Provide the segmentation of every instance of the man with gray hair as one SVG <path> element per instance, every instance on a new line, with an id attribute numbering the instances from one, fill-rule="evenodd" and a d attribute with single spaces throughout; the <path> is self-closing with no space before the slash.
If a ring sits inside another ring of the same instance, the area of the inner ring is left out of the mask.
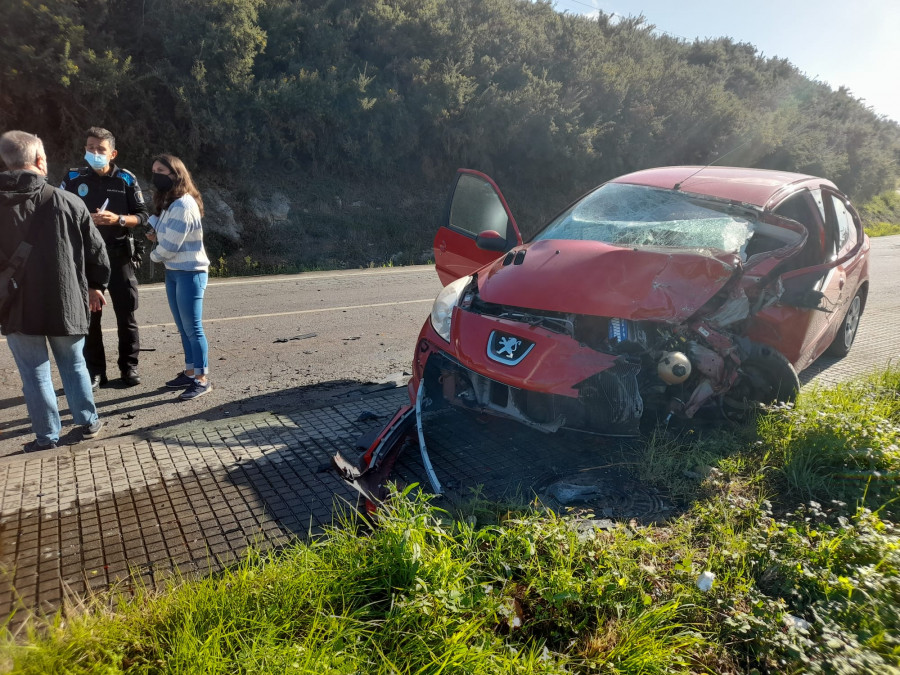
<path id="1" fill-rule="evenodd" d="M 110 276 L 110 266 L 102 238 L 82 201 L 75 196 L 50 186 L 46 181 L 48 166 L 43 144 L 37 136 L 21 131 L 10 131 L 0 136 L 0 155 L 8 170 L 0 173 L 0 277 L 6 284 L 0 291 L 0 332 L 5 336 L 21 376 L 26 405 L 36 438 L 25 446 L 26 451 L 55 448 L 60 439 L 61 423 L 51 372 L 47 344 L 54 355 L 73 420 L 81 427 L 83 438 L 93 438 L 99 434 L 103 424 L 98 415 L 83 354 L 83 347 L 92 311 L 98 311 L 105 303 L 103 292 Z"/>

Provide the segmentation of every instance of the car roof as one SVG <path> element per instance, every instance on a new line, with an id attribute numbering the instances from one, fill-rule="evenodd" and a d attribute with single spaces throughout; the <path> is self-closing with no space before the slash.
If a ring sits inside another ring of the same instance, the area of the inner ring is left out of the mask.
<path id="1" fill-rule="evenodd" d="M 628 174 L 614 179 L 610 182 L 632 184 L 671 189 L 680 184 L 679 189 L 684 192 L 711 196 L 757 206 L 762 208 L 777 200 L 802 188 L 814 188 L 826 186 L 836 190 L 834 184 L 825 179 L 807 175 L 782 171 L 736 167 L 705 166 L 672 166 L 644 170 Z"/>

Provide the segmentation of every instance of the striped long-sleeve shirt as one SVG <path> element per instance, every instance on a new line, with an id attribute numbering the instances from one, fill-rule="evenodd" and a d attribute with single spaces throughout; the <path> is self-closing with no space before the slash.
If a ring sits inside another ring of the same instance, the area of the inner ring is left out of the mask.
<path id="1" fill-rule="evenodd" d="M 191 195 L 186 194 L 171 203 L 167 209 L 156 219 L 151 218 L 150 225 L 155 228 L 157 236 L 157 246 L 151 251 L 150 258 L 155 262 L 162 262 L 167 269 L 187 271 L 208 271 L 209 261 L 203 243 L 203 235 L 200 211 L 196 201 Z"/>

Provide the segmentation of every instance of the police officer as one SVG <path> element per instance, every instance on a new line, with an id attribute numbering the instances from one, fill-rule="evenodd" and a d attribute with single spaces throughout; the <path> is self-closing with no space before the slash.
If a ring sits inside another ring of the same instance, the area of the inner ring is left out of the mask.
<path id="1" fill-rule="evenodd" d="M 105 242 L 111 266 L 111 274 L 108 287 L 117 321 L 119 351 L 118 364 L 123 384 L 133 386 L 141 383 L 138 373 L 139 337 L 135 313 L 138 306 L 138 285 L 134 272 L 140 258 L 132 232 L 133 228 L 146 225 L 149 215 L 138 182 L 134 174 L 113 164 L 117 153 L 114 136 L 106 129 L 93 127 L 86 132 L 85 159 L 89 166 L 70 169 L 60 187 L 81 197 L 88 209 Z M 84 355 L 94 390 L 106 381 L 106 359 L 101 330 L 102 310 L 92 312 L 89 332 L 84 346 Z"/>

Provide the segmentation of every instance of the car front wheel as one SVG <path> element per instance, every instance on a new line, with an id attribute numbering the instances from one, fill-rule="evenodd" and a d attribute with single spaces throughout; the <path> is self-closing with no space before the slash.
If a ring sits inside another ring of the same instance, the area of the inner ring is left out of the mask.
<path id="1" fill-rule="evenodd" d="M 859 322 L 863 311 L 863 306 L 861 294 L 857 293 L 852 300 L 834 340 L 826 351 L 827 354 L 840 357 L 846 356 L 849 352 L 858 331 Z"/>
<path id="2" fill-rule="evenodd" d="M 739 376 L 730 390 L 722 396 L 722 409 L 726 418 L 736 422 L 746 422 L 766 406 L 773 404 L 794 403 L 799 392 L 800 384 L 798 376 L 792 365 L 784 355 L 765 345 L 754 345 L 750 355 L 742 362 Z"/>

